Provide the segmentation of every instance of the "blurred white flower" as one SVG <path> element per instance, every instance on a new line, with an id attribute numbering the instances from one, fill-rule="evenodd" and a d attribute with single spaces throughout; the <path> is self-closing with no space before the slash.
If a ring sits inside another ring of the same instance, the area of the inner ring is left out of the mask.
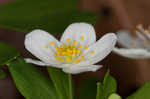
<path id="1" fill-rule="evenodd" d="M 65 31 L 60 40 L 60 42 L 53 37 L 53 36 L 46 32 L 41 30 L 35 30 L 30 33 L 26 35 L 25 42 L 25 48 L 35 56 L 41 60 L 41 61 L 31 59 L 27 58 L 25 59 L 27 63 L 31 63 L 43 66 L 52 66 L 57 68 L 61 68 L 64 72 L 68 73 L 75 74 L 88 71 L 95 71 L 102 67 L 101 65 L 92 65 L 100 61 L 106 57 L 112 50 L 114 47 L 116 43 L 117 38 L 115 34 L 111 33 L 107 34 L 100 39 L 96 43 L 96 36 L 95 31 L 92 25 L 85 23 L 74 23 L 69 26 Z"/>
<path id="2" fill-rule="evenodd" d="M 141 59 L 150 58 L 150 35 L 149 31 L 150 29 L 145 30 L 142 26 L 143 25 L 138 25 L 137 28 L 137 32 L 136 30 L 135 35 L 132 34 L 127 31 L 123 30 L 125 31 L 122 31 L 118 32 L 117 37 L 118 35 L 118 43 L 124 47 L 125 48 L 116 48 L 116 46 L 113 50 L 113 52 L 114 52 L 120 55 L 128 58 L 137 59 Z"/>

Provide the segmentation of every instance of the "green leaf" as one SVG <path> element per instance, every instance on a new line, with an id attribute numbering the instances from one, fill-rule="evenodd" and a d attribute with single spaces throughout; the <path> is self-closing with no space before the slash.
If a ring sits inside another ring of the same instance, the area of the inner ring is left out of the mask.
<path id="1" fill-rule="evenodd" d="M 9 69 L 9 70 L 11 74 L 16 85 L 16 86 L 22 95 L 27 99 L 58 99 L 55 88 L 54 87 L 51 81 L 47 78 L 35 67 L 30 64 L 25 63 L 23 59 L 19 59 L 19 60 L 15 62 L 11 62 L 9 66 L 8 65 Z"/>
<path id="2" fill-rule="evenodd" d="M 11 61 L 18 56 L 19 56 L 19 52 L 13 47 L 4 43 L 0 42 L 0 66 L 7 64 Z"/>
<path id="3" fill-rule="evenodd" d="M 94 80 L 89 80 L 84 82 L 79 89 L 79 99 L 108 99 L 108 98 L 112 93 L 116 93 L 117 87 L 116 80 L 108 73 L 110 72 L 107 72 L 104 78 L 103 83 L 98 82 L 98 83 Z M 97 93 L 96 91 L 97 88 Z"/>
<path id="4" fill-rule="evenodd" d="M 97 95 L 96 99 L 108 99 L 108 98 L 112 93 L 116 93 L 117 87 L 116 80 L 111 76 L 109 72 L 107 72 L 105 76 L 102 84 L 100 83 L 98 83 L 97 88 Z"/>
<path id="5" fill-rule="evenodd" d="M 140 89 L 135 92 L 135 93 L 125 99 L 150 99 L 150 81 L 149 81 L 143 85 Z"/>
<path id="6" fill-rule="evenodd" d="M 68 75 L 61 70 L 56 68 L 48 67 L 48 71 L 52 80 L 58 94 L 60 99 L 69 99 L 69 82 Z"/>
<path id="7" fill-rule="evenodd" d="M 112 93 L 116 93 L 117 89 L 117 84 L 115 79 L 111 76 L 109 72 L 107 72 L 104 78 L 103 85 L 103 99 L 108 99 L 108 96 L 112 94 Z"/>
<path id="8" fill-rule="evenodd" d="M 85 80 L 80 86 L 78 90 L 79 94 L 78 92 L 79 95 L 79 98 L 77 99 L 96 99 L 96 95 L 97 81 L 92 79 L 90 80 Z"/>
<path id="9" fill-rule="evenodd" d="M 0 7 L 1 16 L 0 17 L 0 26 L 1 26 L 12 29 L 19 30 L 17 31 L 29 32 L 34 29 L 43 29 L 51 33 L 55 34 L 62 33 L 66 27 L 70 24 L 74 22 L 87 22 L 92 24 L 96 23 L 97 17 L 97 15 L 93 13 L 86 12 L 82 12 L 76 11 L 76 0 L 44 0 L 44 2 L 41 0 L 19 0 L 13 3 L 9 3 L 9 4 L 2 7 Z"/>
<path id="10" fill-rule="evenodd" d="M 5 78 L 7 74 L 2 70 L 0 70 L 0 79 L 4 79 Z"/>
<path id="11" fill-rule="evenodd" d="M 110 99 L 122 99 L 118 94 L 114 93 L 112 94 L 107 98 Z"/>
<path id="12" fill-rule="evenodd" d="M 102 99 L 102 94 L 103 88 L 102 83 L 98 82 L 97 85 L 97 92 L 96 99 Z"/>

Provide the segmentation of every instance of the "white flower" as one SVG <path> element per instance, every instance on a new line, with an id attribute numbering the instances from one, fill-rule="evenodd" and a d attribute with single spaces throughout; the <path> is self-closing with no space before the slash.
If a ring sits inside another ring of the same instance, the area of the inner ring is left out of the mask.
<path id="1" fill-rule="evenodd" d="M 95 71 L 102 67 L 101 65 L 92 65 L 103 59 L 111 52 L 115 45 L 117 38 L 115 34 L 111 33 L 107 34 L 100 39 L 96 43 L 96 36 L 94 28 L 90 24 L 84 23 L 74 23 L 69 26 L 65 31 L 60 40 L 60 42 L 53 37 L 53 36 L 46 32 L 41 30 L 35 30 L 30 33 L 26 35 L 25 42 L 25 46 L 28 51 L 41 60 L 42 61 L 39 61 L 31 59 L 26 59 L 25 58 L 26 62 L 35 64 L 43 66 L 52 66 L 57 68 L 61 68 L 63 71 L 68 73 L 75 74 L 88 71 Z"/>
<path id="2" fill-rule="evenodd" d="M 128 58 L 137 59 L 141 59 L 150 58 L 150 34 L 148 30 L 143 29 L 142 25 L 138 25 L 137 29 L 138 29 L 135 34 L 135 35 L 132 34 L 127 31 L 123 30 L 125 31 L 121 31 L 117 34 L 118 38 L 118 43 L 122 45 L 125 48 L 114 48 L 113 51 L 114 52 L 120 55 Z"/>

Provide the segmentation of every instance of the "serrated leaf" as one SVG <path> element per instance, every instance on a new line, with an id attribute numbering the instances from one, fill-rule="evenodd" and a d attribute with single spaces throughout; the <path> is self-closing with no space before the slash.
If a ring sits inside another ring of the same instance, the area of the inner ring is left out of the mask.
<path id="1" fill-rule="evenodd" d="M 56 94 L 56 90 L 55 90 L 53 85 L 51 81 L 42 74 L 41 71 L 40 71 L 35 67 L 30 64 L 25 63 L 23 59 L 19 59 L 18 61 L 13 62 L 12 61 L 8 67 L 11 74 L 16 85 L 16 86 L 22 95 L 27 99 L 58 99 L 58 95 Z"/>
<path id="2" fill-rule="evenodd" d="M 1 16 L 0 17 L 0 26 L 1 26 L 12 29 L 19 30 L 17 31 L 29 32 L 34 29 L 43 29 L 51 33 L 56 34 L 62 33 L 66 27 L 70 24 L 74 22 L 85 22 L 92 23 L 90 24 L 96 23 L 97 15 L 92 13 L 82 12 L 76 11 L 76 0 L 44 0 L 44 2 L 41 0 L 19 0 L 13 3 L 9 3 L 9 4 L 2 7 L 0 7 Z"/>
<path id="3" fill-rule="evenodd" d="M 143 85 L 143 86 L 130 96 L 125 99 L 150 99 L 150 81 L 148 81 L 148 82 Z"/>
<path id="4" fill-rule="evenodd" d="M 16 57 L 19 56 L 19 52 L 13 47 L 4 43 L 0 42 L 0 66 L 7 64 Z"/>
<path id="5" fill-rule="evenodd" d="M 69 81 L 68 74 L 65 73 L 61 70 L 56 68 L 48 67 L 48 71 L 52 80 L 58 94 L 60 99 L 69 99 Z"/>
<path id="6" fill-rule="evenodd" d="M 98 81 L 94 80 L 90 79 L 92 80 L 85 80 L 80 86 L 78 90 L 79 94 L 78 92 L 79 95 L 79 98 L 77 99 L 96 99 L 96 94 L 97 82 Z"/>

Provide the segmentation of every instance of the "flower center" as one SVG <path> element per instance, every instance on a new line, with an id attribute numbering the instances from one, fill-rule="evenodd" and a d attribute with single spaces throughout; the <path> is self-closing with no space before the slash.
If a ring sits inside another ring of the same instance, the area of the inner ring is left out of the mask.
<path id="1" fill-rule="evenodd" d="M 77 64 L 84 60 L 85 56 L 83 53 L 83 50 L 87 50 L 88 48 L 88 46 L 84 45 L 86 46 L 84 46 L 76 41 L 77 40 L 71 41 L 70 38 L 67 38 L 66 41 L 67 43 L 66 44 L 64 43 L 59 46 L 56 46 L 54 41 L 52 41 L 47 45 L 45 47 L 47 50 L 49 47 L 49 45 L 54 46 L 55 46 L 56 50 L 53 56 L 55 57 L 55 59 L 63 63 L 72 64 L 70 63 L 75 63 Z M 90 52 L 89 50 L 89 54 L 94 54 L 94 52 L 92 49 Z M 84 40 L 84 38 L 82 35 L 80 39 L 81 41 Z"/>
<path id="2" fill-rule="evenodd" d="M 82 54 L 82 45 L 81 44 L 77 44 L 79 43 L 75 40 L 74 39 L 73 44 L 71 44 L 71 40 L 68 38 L 67 40 L 66 38 L 66 42 L 69 43 L 67 45 L 65 44 L 60 45 L 60 47 L 57 46 L 56 49 L 56 51 L 54 55 L 56 59 L 57 60 L 64 63 L 78 63 L 83 60 L 84 60 L 84 54 Z"/>

